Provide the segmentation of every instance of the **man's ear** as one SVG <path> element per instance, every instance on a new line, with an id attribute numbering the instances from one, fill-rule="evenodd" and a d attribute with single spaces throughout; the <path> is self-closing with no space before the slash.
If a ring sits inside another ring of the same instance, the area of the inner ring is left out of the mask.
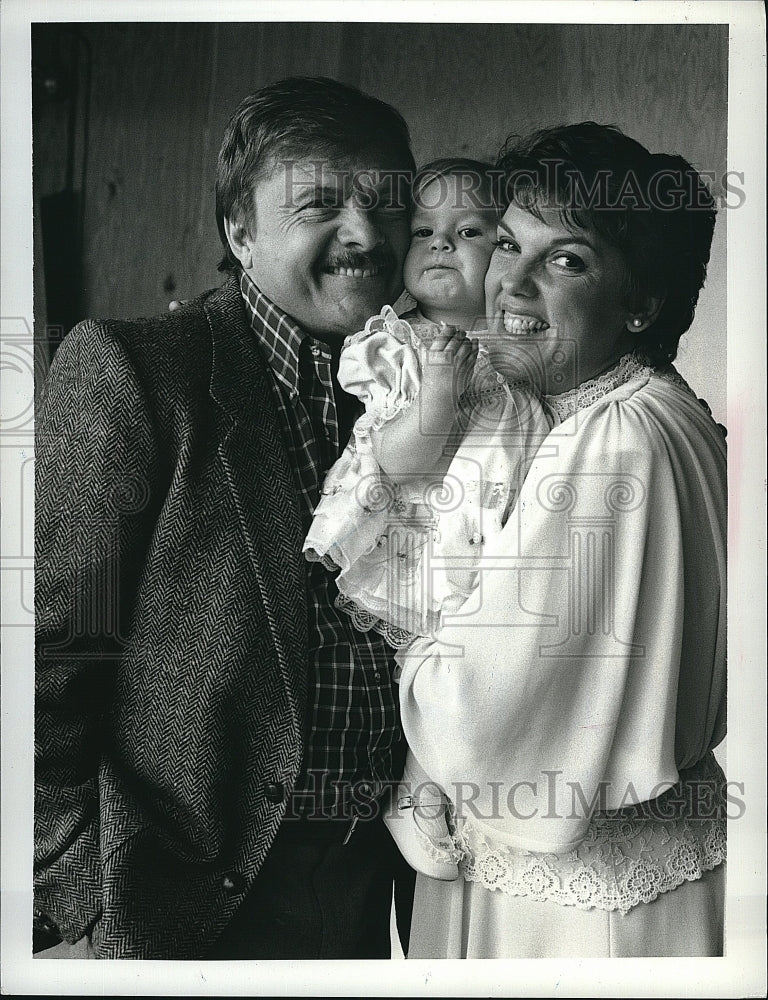
<path id="1" fill-rule="evenodd" d="M 664 304 L 665 298 L 664 296 L 657 297 L 647 296 L 640 307 L 632 311 L 632 314 L 626 319 L 626 326 L 630 333 L 638 334 L 650 327 L 657 318 Z"/>
<path id="2" fill-rule="evenodd" d="M 247 226 L 239 221 L 225 217 L 224 222 L 225 231 L 230 248 L 245 271 L 252 267 L 252 239 Z"/>

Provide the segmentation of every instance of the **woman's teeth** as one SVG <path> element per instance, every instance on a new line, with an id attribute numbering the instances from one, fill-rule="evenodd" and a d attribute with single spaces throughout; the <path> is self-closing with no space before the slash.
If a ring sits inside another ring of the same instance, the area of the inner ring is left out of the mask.
<path id="1" fill-rule="evenodd" d="M 549 324 L 543 321 L 532 318 L 506 313 L 502 313 L 504 329 L 508 333 L 518 335 L 524 334 L 536 331 L 542 331 L 548 329 Z"/>
<path id="2" fill-rule="evenodd" d="M 357 278 L 369 278 L 375 276 L 379 273 L 380 268 L 376 267 L 363 269 L 338 267 L 333 267 L 330 273 L 341 276 Z"/>

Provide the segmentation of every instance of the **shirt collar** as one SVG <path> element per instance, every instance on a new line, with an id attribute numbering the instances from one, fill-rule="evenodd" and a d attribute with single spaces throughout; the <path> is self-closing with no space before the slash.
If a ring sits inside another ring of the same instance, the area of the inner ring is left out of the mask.
<path id="1" fill-rule="evenodd" d="M 250 325 L 263 347 L 266 359 L 275 376 L 284 386 L 293 399 L 299 395 L 299 353 L 303 342 L 309 338 L 305 331 L 267 297 L 258 288 L 244 270 L 240 272 L 240 287 Z"/>

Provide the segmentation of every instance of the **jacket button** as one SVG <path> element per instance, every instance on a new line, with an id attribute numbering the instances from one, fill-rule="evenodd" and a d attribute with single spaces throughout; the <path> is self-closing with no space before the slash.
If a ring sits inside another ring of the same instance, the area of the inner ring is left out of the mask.
<path id="1" fill-rule="evenodd" d="M 234 894 L 240 892 L 244 886 L 243 878 L 236 872 L 227 872 L 222 878 L 222 888 L 229 894 Z"/>
<path id="2" fill-rule="evenodd" d="M 264 792 L 265 796 L 269 802 L 278 803 L 283 801 L 285 792 L 284 785 L 279 782 L 265 784 Z"/>

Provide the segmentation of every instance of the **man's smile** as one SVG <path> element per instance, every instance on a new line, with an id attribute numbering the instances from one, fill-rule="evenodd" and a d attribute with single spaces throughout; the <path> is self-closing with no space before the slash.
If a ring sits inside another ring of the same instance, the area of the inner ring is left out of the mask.
<path id="1" fill-rule="evenodd" d="M 363 268 L 356 268 L 335 266 L 328 269 L 325 273 L 335 276 L 350 278 L 363 279 L 372 278 L 377 276 L 385 271 L 384 267 L 378 266 Z"/>

